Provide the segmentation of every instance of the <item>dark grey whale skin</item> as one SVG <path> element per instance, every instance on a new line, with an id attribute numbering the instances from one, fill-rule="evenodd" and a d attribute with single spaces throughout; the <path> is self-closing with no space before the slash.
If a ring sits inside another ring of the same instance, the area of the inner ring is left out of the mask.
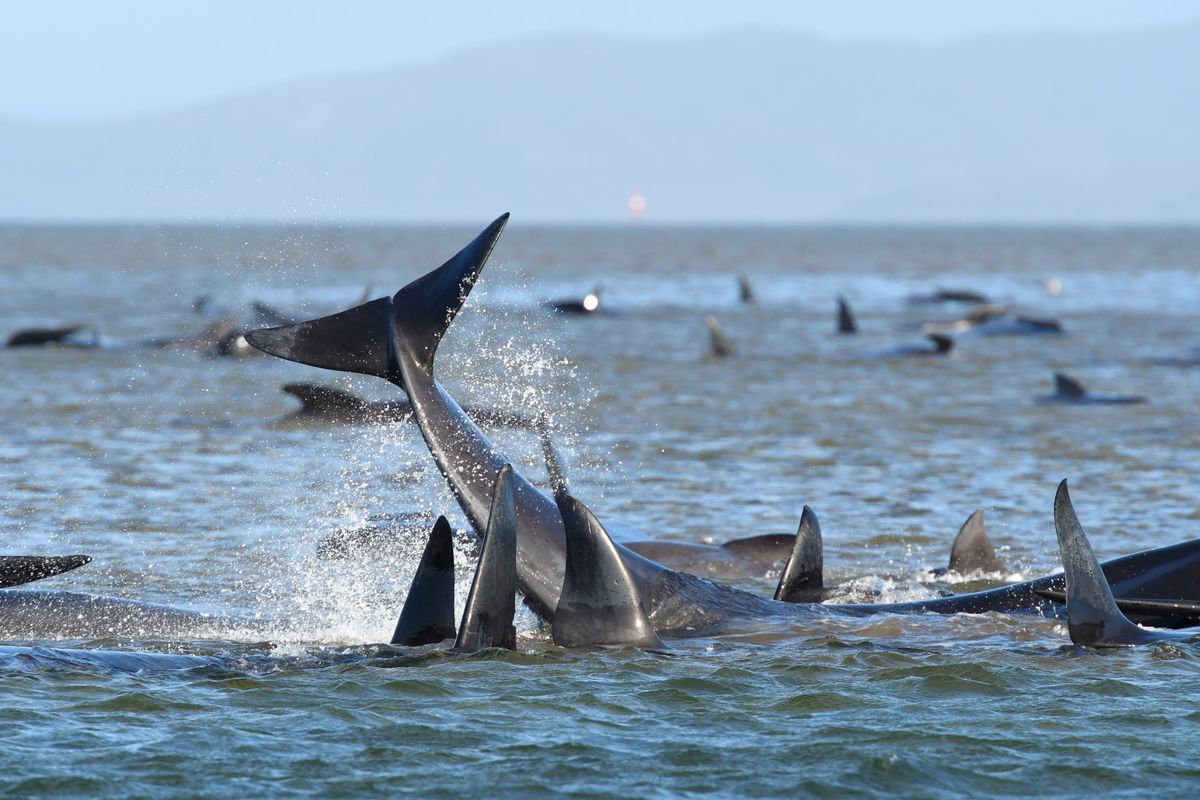
<path id="1" fill-rule="evenodd" d="M 91 639 L 108 638 L 153 639 L 218 636 L 236 630 L 267 630 L 265 621 L 208 614 L 143 602 L 63 591 L 15 589 L 0 591 L 0 640 Z"/>
<path id="2" fill-rule="evenodd" d="M 256 330 L 245 335 L 251 345 L 280 358 L 329 369 L 384 377 L 407 393 L 428 448 L 473 528 L 485 531 L 495 477 L 508 461 L 433 378 L 434 357 L 440 340 L 465 301 L 507 221 L 505 213 L 443 265 L 409 284 L 391 297 L 380 298 L 337 314 L 293 325 Z M 672 571 L 617 544 L 659 635 L 694 635 L 715 631 L 737 618 L 800 615 L 840 608 L 850 613 L 1023 611 L 1057 614 L 1061 606 L 1036 594 L 1034 588 L 1052 585 L 1060 576 L 980 593 L 913 603 L 840 606 L 780 603 L 684 573 Z M 555 502 L 518 473 L 513 473 L 518 535 L 517 582 L 528 604 L 545 620 L 552 619 L 562 589 L 565 566 L 564 524 Z M 1200 576 L 1200 542 L 1189 551 L 1192 574 Z M 1143 587 L 1127 575 L 1128 591 Z"/>

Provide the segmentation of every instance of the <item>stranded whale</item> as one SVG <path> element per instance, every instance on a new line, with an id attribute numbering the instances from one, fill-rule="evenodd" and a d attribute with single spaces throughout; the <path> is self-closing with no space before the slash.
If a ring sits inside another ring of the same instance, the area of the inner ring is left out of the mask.
<path id="1" fill-rule="evenodd" d="M 1055 394 L 1039 398 L 1039 402 L 1078 405 L 1118 405 L 1141 404 L 1148 402 L 1146 397 L 1135 395 L 1125 395 L 1089 392 L 1079 381 L 1061 372 L 1054 373 L 1056 389 Z"/>

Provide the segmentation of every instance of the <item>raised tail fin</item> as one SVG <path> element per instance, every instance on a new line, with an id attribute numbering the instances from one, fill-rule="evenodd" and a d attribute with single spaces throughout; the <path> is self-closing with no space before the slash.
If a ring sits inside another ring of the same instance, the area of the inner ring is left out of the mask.
<path id="1" fill-rule="evenodd" d="M 441 516 L 434 525 L 416 572 L 392 638 L 391 644 L 414 646 L 436 643 L 455 636 L 454 613 L 454 565 L 451 528 L 445 517 Z"/>
<path id="2" fill-rule="evenodd" d="M 1066 580 L 1066 600 L 1069 632 L 1073 643 L 1083 645 L 1126 645 L 1143 643 L 1158 638 L 1130 621 L 1118 608 L 1109 585 L 1074 511 L 1068 492 L 1067 481 L 1063 480 L 1059 485 L 1054 504 L 1055 527 Z"/>
<path id="3" fill-rule="evenodd" d="M 403 386 L 398 365 L 398 354 L 402 349 L 428 374 L 432 374 L 434 357 L 440 340 L 464 303 L 508 219 L 507 212 L 493 222 L 471 242 L 440 267 L 413 281 L 390 298 L 380 298 L 337 314 L 293 325 L 257 330 L 246 334 L 247 341 L 258 349 L 282 358 L 324 368 L 379 376 Z"/>
<path id="4" fill-rule="evenodd" d="M 632 646 L 650 649 L 661 649 L 663 645 L 653 628 L 635 582 L 606 530 L 591 512 L 580 502 L 564 492 L 556 494 L 556 500 L 565 525 L 566 565 L 562 591 L 552 621 L 553 641 L 560 646 Z"/>
<path id="5" fill-rule="evenodd" d="M 497 476 L 487 527 L 475 575 L 454 646 L 457 651 L 471 652 L 486 648 L 516 649 L 516 636 L 513 621 L 515 615 L 517 539 L 512 467 L 506 463 Z"/>
<path id="6" fill-rule="evenodd" d="M 984 525 L 983 509 L 976 509 L 962 525 L 952 545 L 948 569 L 961 575 L 966 575 L 977 572 L 1005 572 L 1005 566 L 996 555 L 994 548 L 987 535 Z"/>
<path id="7" fill-rule="evenodd" d="M 775 600 L 792 603 L 801 602 L 819 602 L 823 591 L 823 543 L 818 520 L 814 512 L 806 505 L 803 509 L 792 552 L 782 573 L 774 596 Z"/>

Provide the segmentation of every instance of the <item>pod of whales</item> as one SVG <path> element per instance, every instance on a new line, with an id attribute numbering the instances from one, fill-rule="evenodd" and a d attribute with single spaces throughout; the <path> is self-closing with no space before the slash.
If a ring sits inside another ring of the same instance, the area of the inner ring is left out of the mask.
<path id="1" fill-rule="evenodd" d="M 344 312 L 298 324 L 250 332 L 245 336 L 251 345 L 282 358 L 324 368 L 373 375 L 388 380 L 407 394 L 429 450 L 473 528 L 486 531 L 493 479 L 508 462 L 434 379 L 435 355 L 443 334 L 462 308 L 508 218 L 504 214 L 445 264 L 409 284 L 391 297 L 383 297 Z M 617 554 L 656 635 L 692 635 L 719 630 L 736 618 L 806 613 L 806 604 L 782 603 L 669 569 L 609 540 L 610 545 L 591 552 Z M 517 547 L 516 582 L 527 603 L 545 620 L 554 620 L 564 588 L 568 548 L 563 509 L 574 505 L 555 502 L 514 471 L 513 484 Z M 1200 542 L 1190 542 L 1114 560 L 1103 567 L 1116 592 L 1123 597 L 1158 598 L 1172 587 L 1181 586 L 1181 599 L 1194 599 L 1200 567 Z M 987 591 L 911 603 L 821 606 L 856 613 L 923 611 L 942 613 L 997 611 L 1030 611 L 1054 615 L 1062 608 L 1036 591 L 1062 587 L 1063 576 L 1050 577 Z M 1156 611 L 1156 623 L 1184 622 L 1177 617 Z M 626 602 L 632 593 L 621 593 Z"/>

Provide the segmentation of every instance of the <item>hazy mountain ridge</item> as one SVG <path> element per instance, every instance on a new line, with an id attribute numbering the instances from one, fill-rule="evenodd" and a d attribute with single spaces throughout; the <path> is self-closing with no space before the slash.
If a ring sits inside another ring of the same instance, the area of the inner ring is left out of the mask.
<path id="1" fill-rule="evenodd" d="M 1199 24 L 1167 30 L 1096 34 L 1050 33 L 983 37 L 942 44 L 832 41 L 802 33 L 742 29 L 688 39 L 660 40 L 581 34 L 508 41 L 380 71 L 299 80 L 198 105 L 100 122 L 32 125 L 0 118 L 6 190 L 0 194 L 0 217 L 11 219 L 476 219 L 509 209 L 524 220 L 611 220 L 623 218 L 629 191 L 644 191 L 652 220 L 805 221 L 1200 221 L 1200 103 L 1200 28 Z"/>

